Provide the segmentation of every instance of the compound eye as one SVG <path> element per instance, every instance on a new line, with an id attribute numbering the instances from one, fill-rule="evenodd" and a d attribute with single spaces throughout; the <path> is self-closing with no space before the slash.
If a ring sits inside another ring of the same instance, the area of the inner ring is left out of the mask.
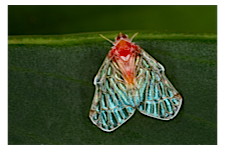
<path id="1" fill-rule="evenodd" d="M 122 38 L 126 39 L 127 37 L 127 35 L 121 33 L 117 36 L 116 40 L 120 40 Z"/>
<path id="2" fill-rule="evenodd" d="M 127 35 L 123 34 L 122 35 L 123 38 L 127 38 Z"/>

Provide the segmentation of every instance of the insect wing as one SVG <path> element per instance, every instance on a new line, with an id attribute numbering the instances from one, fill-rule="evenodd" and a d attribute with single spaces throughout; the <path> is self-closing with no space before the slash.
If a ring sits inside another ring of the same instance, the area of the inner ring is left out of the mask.
<path id="1" fill-rule="evenodd" d="M 94 82 L 95 88 L 95 92 L 90 111 L 89 116 L 93 123 L 103 130 L 103 131 L 110 132 L 114 130 L 120 126 L 125 122 L 134 114 L 135 110 L 135 106 L 133 98 L 127 91 L 125 86 L 125 82 L 119 69 L 116 63 L 107 57 L 106 57 L 96 76 L 95 77 Z"/>
<path id="2" fill-rule="evenodd" d="M 139 111 L 144 114 L 148 116 L 163 120 L 169 120 L 175 117 L 177 113 L 178 113 L 182 103 L 182 97 L 169 81 L 165 75 L 165 71 L 164 67 L 151 56 L 146 52 L 142 49 L 141 48 L 140 60 L 137 69 L 137 80 L 141 103 L 138 107 Z"/>

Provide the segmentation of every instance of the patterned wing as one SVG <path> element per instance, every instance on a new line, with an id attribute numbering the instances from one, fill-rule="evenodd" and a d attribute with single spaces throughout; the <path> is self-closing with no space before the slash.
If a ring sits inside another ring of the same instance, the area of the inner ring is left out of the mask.
<path id="1" fill-rule="evenodd" d="M 175 117 L 179 110 L 181 106 L 182 102 L 182 97 L 169 81 L 165 75 L 164 70 L 165 72 L 164 67 L 146 52 L 142 49 L 141 50 L 140 59 L 138 64 L 137 71 L 137 78 L 138 88 L 140 96 L 140 100 L 141 102 L 138 108 L 140 112 L 148 116 L 163 120 L 169 120 Z"/>
<path id="2" fill-rule="evenodd" d="M 94 80 L 95 90 L 95 92 L 93 100 L 90 111 L 89 116 L 92 122 L 104 131 L 109 132 L 113 131 L 129 119 L 134 113 L 136 108 L 135 107 L 134 100 L 131 93 L 126 90 L 126 88 L 124 80 L 120 71 L 116 63 L 107 57 L 106 57 Z"/>

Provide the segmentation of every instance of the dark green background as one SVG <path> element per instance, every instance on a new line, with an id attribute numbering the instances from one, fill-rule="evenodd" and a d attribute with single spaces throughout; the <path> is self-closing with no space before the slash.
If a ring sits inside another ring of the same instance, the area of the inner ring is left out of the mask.
<path id="1" fill-rule="evenodd" d="M 187 145 L 194 144 L 217 144 L 217 46 L 216 23 L 216 6 L 9 6 L 9 29 L 8 52 L 8 144 L 183 144 Z M 92 124 L 88 115 L 94 92 L 93 79 L 112 44 L 98 36 L 101 33 L 112 40 L 120 31 L 132 36 L 136 31 L 140 31 L 134 41 L 165 66 L 167 76 L 184 98 L 184 102 L 178 116 L 170 121 L 163 121 L 147 117 L 138 112 L 126 123 L 112 133 L 105 133 Z M 61 34 L 81 32 L 92 32 L 96 33 L 85 33 L 62 35 L 53 35 L 45 36 L 42 34 Z M 38 36 L 26 34 L 39 34 Z M 106 30 L 111 32 L 99 32 Z M 11 35 L 25 34 L 18 36 Z"/>
<path id="2" fill-rule="evenodd" d="M 164 31 L 195 32 L 216 32 L 217 28 L 217 6 L 212 6 L 208 5 L 202 6 L 162 6 L 152 5 L 154 6 L 8 6 L 8 17 L 9 35 L 44 34 L 60 34 L 84 32 L 112 31 L 133 30 L 137 31 L 138 30 Z"/>

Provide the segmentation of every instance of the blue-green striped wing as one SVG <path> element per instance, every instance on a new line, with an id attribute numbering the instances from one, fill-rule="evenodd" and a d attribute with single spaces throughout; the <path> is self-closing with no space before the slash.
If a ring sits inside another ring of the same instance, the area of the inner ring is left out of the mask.
<path id="1" fill-rule="evenodd" d="M 134 114 L 135 110 L 136 109 L 134 100 L 131 92 L 127 91 L 126 88 L 125 83 L 122 77 L 122 75 L 116 63 L 111 60 L 107 57 L 106 57 L 96 76 L 94 80 L 95 89 L 95 93 L 94 96 L 89 115 L 91 121 L 101 129 L 107 132 L 111 132 L 117 128 L 125 122 Z"/>
<path id="2" fill-rule="evenodd" d="M 140 112 L 148 116 L 163 120 L 169 120 L 175 117 L 179 111 L 180 108 L 182 103 L 182 97 L 170 82 L 165 75 L 165 71 L 163 66 L 152 57 L 143 50 L 141 49 L 140 59 L 138 64 L 137 71 L 137 75 L 138 89 L 140 96 L 140 103 L 137 108 L 138 108 Z"/>

